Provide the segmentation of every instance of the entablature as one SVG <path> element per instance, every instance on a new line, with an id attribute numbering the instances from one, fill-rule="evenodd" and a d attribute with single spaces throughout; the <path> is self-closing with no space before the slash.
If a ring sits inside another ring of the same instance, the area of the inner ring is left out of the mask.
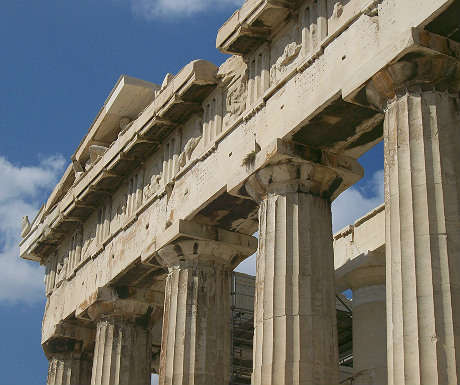
<path id="1" fill-rule="evenodd" d="M 118 136 L 86 170 L 79 171 L 74 169 L 76 179 L 72 185 L 67 182 L 73 173 L 69 168 L 58 186 L 66 185 L 68 191 L 62 191 L 62 187 L 56 187 L 48 202 L 53 202 L 54 206 L 47 205 L 37 220 L 32 223 L 31 229 L 20 244 L 22 258 L 39 261 L 46 257 L 56 246 L 76 223 L 87 218 L 108 194 L 118 188 L 122 180 L 159 148 L 171 132 L 201 110 L 202 101 L 214 90 L 218 82 L 216 76 L 217 68 L 214 64 L 201 60 L 196 60 L 186 66 L 156 93 L 156 97 L 134 122 L 117 134 Z M 78 162 L 78 157 L 74 156 L 73 163 Z M 117 88 L 119 83 L 109 98 L 109 102 Z"/>

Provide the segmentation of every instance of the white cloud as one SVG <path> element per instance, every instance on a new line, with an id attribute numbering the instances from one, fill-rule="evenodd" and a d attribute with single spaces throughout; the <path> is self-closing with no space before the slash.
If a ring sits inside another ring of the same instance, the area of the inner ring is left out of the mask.
<path id="1" fill-rule="evenodd" d="M 244 0 L 131 0 L 131 5 L 135 14 L 149 20 L 155 19 L 166 16 L 183 17 L 187 17 L 201 12 L 210 11 L 238 6 L 241 6 L 244 2 Z"/>
<path id="2" fill-rule="evenodd" d="M 332 204 L 333 234 L 348 225 L 352 224 L 358 219 L 384 202 L 384 174 L 383 170 L 379 170 L 372 175 L 368 180 L 366 180 L 357 187 L 351 187 L 339 196 Z M 256 275 L 256 254 L 253 254 L 238 266 L 235 271 L 252 275 Z M 258 237 L 258 233 L 253 234 Z"/>
<path id="3" fill-rule="evenodd" d="M 346 226 L 352 224 L 358 219 L 384 202 L 384 173 L 382 169 L 373 174 L 370 178 L 358 187 L 351 187 L 340 195 L 332 204 L 332 213 L 333 231 L 334 233 L 340 230 Z"/>
<path id="4" fill-rule="evenodd" d="M 32 220 L 40 205 L 47 195 L 54 187 L 64 168 L 65 160 L 61 155 L 43 157 L 37 166 L 23 167 L 14 165 L 0 155 L 0 158 L 0 209 L 0 302 L 14 303 L 19 302 L 32 303 L 42 299 L 44 295 L 43 274 L 43 268 L 36 263 L 20 260 L 19 255 L 19 249 L 17 245 L 20 240 L 21 224 L 22 216 L 27 215 Z"/>

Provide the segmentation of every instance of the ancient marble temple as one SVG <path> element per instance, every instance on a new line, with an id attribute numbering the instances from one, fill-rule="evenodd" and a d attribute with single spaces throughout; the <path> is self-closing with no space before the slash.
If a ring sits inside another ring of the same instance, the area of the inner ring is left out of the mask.
<path id="1" fill-rule="evenodd" d="M 42 345 L 49 362 L 48 385 L 148 385 L 154 372 L 159 374 L 160 385 L 221 385 L 250 383 L 254 385 L 328 385 L 341 383 L 387 385 L 459 385 L 460 378 L 460 0 L 247 0 L 217 32 L 216 48 L 232 55 L 221 67 L 202 60 L 192 61 L 174 75 L 166 74 L 162 86 L 122 75 L 70 160 L 67 171 L 33 221 L 24 218 L 20 257 L 46 265 L 45 282 L 47 300 L 42 329 Z M 333 236 L 331 222 L 331 201 L 364 176 L 358 158 L 383 139 L 384 143 L 385 204 Z M 256 280 L 232 273 L 237 265 L 258 250 Z M 352 302 L 339 294 L 348 289 L 354 291 Z"/>

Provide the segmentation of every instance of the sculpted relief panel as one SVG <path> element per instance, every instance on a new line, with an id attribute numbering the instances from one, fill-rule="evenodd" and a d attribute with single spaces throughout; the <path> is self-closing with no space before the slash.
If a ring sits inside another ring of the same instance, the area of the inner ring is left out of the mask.
<path id="1" fill-rule="evenodd" d="M 144 187 L 143 192 L 145 200 L 146 199 L 148 199 L 153 195 L 159 190 L 161 186 L 160 185 L 162 177 L 162 172 L 158 164 L 155 164 L 151 169 L 150 173 L 151 175 L 149 181 Z"/>
<path id="2" fill-rule="evenodd" d="M 302 46 L 297 41 L 293 41 L 286 45 L 282 54 L 278 58 L 275 63 L 271 66 L 270 73 L 270 85 L 273 85 L 277 83 L 293 67 L 292 64 L 294 64 L 297 58 Z M 285 38 L 289 41 L 289 37 Z"/>
<path id="3" fill-rule="evenodd" d="M 227 93 L 226 102 L 226 110 L 230 115 L 235 116 L 240 116 L 244 112 L 246 108 L 247 90 L 247 78 L 248 77 L 244 76 L 237 79 L 229 88 Z"/>
<path id="4" fill-rule="evenodd" d="M 97 213 L 95 213 L 84 223 L 83 236 L 82 257 L 85 261 L 96 249 L 95 245 L 96 243 L 95 241 L 96 233 L 97 217 Z"/>
<path id="5" fill-rule="evenodd" d="M 202 137 L 201 135 L 197 137 L 193 137 L 188 140 L 182 152 L 179 157 L 179 165 L 180 167 L 184 167 L 188 161 L 190 161 L 194 149 L 196 148 Z"/>

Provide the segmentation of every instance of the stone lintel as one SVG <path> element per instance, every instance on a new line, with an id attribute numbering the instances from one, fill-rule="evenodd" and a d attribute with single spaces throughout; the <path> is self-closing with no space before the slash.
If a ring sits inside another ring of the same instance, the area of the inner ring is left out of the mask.
<path id="1" fill-rule="evenodd" d="M 363 286 L 376 285 L 385 285 L 385 272 L 386 264 L 385 255 L 380 252 L 376 252 L 369 250 L 349 261 L 337 269 L 335 271 L 336 292 L 341 293 L 348 289 L 355 289 Z"/>
<path id="2" fill-rule="evenodd" d="M 343 191 L 355 183 L 364 176 L 364 171 L 362 167 L 356 159 L 332 153 L 324 150 L 277 138 L 267 146 L 259 151 L 247 165 L 243 164 L 236 173 L 231 176 L 227 182 L 227 191 L 232 195 L 244 198 L 251 199 L 244 186 L 249 178 L 258 171 L 263 169 L 270 165 L 274 165 L 291 162 L 308 165 L 316 169 L 323 169 L 327 172 L 329 171 L 337 175 L 337 184 L 328 198 L 332 201 Z"/>
<path id="3" fill-rule="evenodd" d="M 343 83 L 342 94 L 343 99 L 347 101 L 368 107 L 371 106 L 366 97 L 364 88 L 369 81 L 378 73 L 387 66 L 400 60 L 407 55 L 420 58 L 425 57 L 441 57 L 450 58 L 457 61 L 460 60 L 460 43 L 442 36 L 417 28 L 412 28 L 396 37 L 386 46 L 379 50 L 372 60 L 369 60 L 358 69 Z"/>
<path id="4" fill-rule="evenodd" d="M 178 220 L 169 227 L 148 246 L 141 254 L 141 259 L 143 263 L 148 263 L 157 255 L 157 251 L 166 246 L 180 240 L 198 240 L 218 242 L 229 246 L 237 250 L 242 256 L 246 257 L 253 254 L 257 249 L 258 240 L 255 237 L 210 226 L 200 224 L 190 221 L 182 220 Z"/>

